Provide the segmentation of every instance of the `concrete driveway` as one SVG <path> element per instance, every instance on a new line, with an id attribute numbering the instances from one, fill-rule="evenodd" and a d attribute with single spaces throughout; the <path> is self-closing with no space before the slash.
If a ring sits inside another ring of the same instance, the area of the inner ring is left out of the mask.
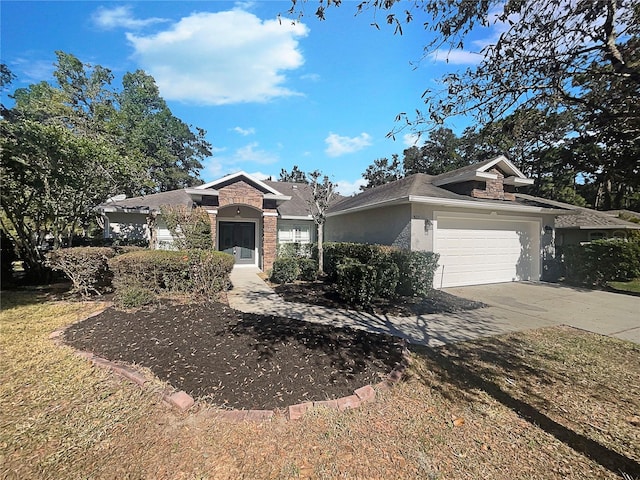
<path id="1" fill-rule="evenodd" d="M 640 344 L 640 297 L 613 293 L 576 288 L 547 283 L 518 282 L 462 287 L 447 288 L 443 290 L 454 295 L 483 302 L 489 305 L 490 314 L 494 319 L 508 324 L 515 330 L 521 330 L 563 324 L 597 333 L 632 341 Z"/>

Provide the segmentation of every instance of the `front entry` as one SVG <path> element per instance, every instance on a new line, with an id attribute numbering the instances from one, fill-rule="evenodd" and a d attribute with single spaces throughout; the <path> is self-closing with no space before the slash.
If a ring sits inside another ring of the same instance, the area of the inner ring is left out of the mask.
<path id="1" fill-rule="evenodd" d="M 234 255 L 236 264 L 255 264 L 255 231 L 256 225 L 252 222 L 219 222 L 219 249 L 227 253 Z"/>

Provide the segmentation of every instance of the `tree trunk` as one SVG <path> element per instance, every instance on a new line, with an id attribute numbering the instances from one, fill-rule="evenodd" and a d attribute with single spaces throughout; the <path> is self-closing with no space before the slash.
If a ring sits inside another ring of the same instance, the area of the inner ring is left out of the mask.
<path id="1" fill-rule="evenodd" d="M 318 230 L 318 262 L 319 272 L 322 276 L 324 273 L 323 248 L 323 223 L 319 223 L 317 226 Z"/>

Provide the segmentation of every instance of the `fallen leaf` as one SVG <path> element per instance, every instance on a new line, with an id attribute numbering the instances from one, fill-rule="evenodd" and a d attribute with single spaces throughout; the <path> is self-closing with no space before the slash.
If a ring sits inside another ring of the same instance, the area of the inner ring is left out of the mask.
<path id="1" fill-rule="evenodd" d="M 463 425 L 464 425 L 465 421 L 463 418 L 459 417 L 453 419 L 453 424 L 455 427 L 459 427 Z"/>

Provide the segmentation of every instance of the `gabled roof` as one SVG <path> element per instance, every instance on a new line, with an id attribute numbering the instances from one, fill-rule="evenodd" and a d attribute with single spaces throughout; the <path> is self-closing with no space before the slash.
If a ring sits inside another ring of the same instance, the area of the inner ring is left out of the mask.
<path id="1" fill-rule="evenodd" d="M 257 188 L 259 190 L 266 194 L 270 194 L 276 196 L 283 196 L 280 192 L 271 186 L 243 171 L 240 171 L 221 178 L 217 180 L 200 185 L 194 188 L 197 190 L 222 188 L 221 187 L 235 182 L 241 179 Z M 274 182 L 269 182 L 273 184 Z"/>
<path id="2" fill-rule="evenodd" d="M 307 218 L 311 219 L 309 208 L 309 202 L 312 194 L 310 185 L 302 183 L 281 182 L 264 180 L 264 184 L 280 192 L 284 195 L 290 197 L 290 200 L 279 205 L 277 209 L 282 218 L 296 218 L 298 219 Z"/>
<path id="3" fill-rule="evenodd" d="M 511 185 L 530 185 L 534 183 L 533 179 L 528 178 L 511 162 L 505 156 L 501 155 L 500 156 L 451 171 L 433 177 L 432 183 L 437 186 L 476 180 L 479 181 L 485 181 L 489 179 L 496 179 L 497 175 L 489 171 L 495 168 L 504 173 L 504 184 Z"/>
<path id="4" fill-rule="evenodd" d="M 485 208 L 503 210 L 556 213 L 552 205 L 531 205 L 510 201 L 481 199 L 455 193 L 435 185 L 434 181 L 437 177 L 419 173 L 379 186 L 364 191 L 352 197 L 348 197 L 332 206 L 329 210 L 329 215 L 338 215 L 350 212 L 369 209 L 384 206 L 412 203 L 426 203 L 452 207 Z M 487 166 L 496 159 L 456 170 L 452 174 L 461 170 L 468 172 L 475 172 L 479 165 Z"/>
<path id="5" fill-rule="evenodd" d="M 584 230 L 594 229 L 605 230 L 640 230 L 640 225 L 623 220 L 608 212 L 597 211 L 583 207 L 579 207 L 565 203 L 524 194 L 516 193 L 516 197 L 530 204 L 545 205 L 569 210 L 568 214 L 560 215 L 556 218 L 555 225 L 555 229 L 575 229 Z"/>
<path id="6" fill-rule="evenodd" d="M 190 207 L 194 204 L 192 198 L 185 189 L 174 190 L 125 199 L 119 200 L 109 200 L 97 206 L 96 210 L 104 212 L 130 211 L 144 213 L 151 211 L 159 211 L 163 205 L 182 205 Z"/>

